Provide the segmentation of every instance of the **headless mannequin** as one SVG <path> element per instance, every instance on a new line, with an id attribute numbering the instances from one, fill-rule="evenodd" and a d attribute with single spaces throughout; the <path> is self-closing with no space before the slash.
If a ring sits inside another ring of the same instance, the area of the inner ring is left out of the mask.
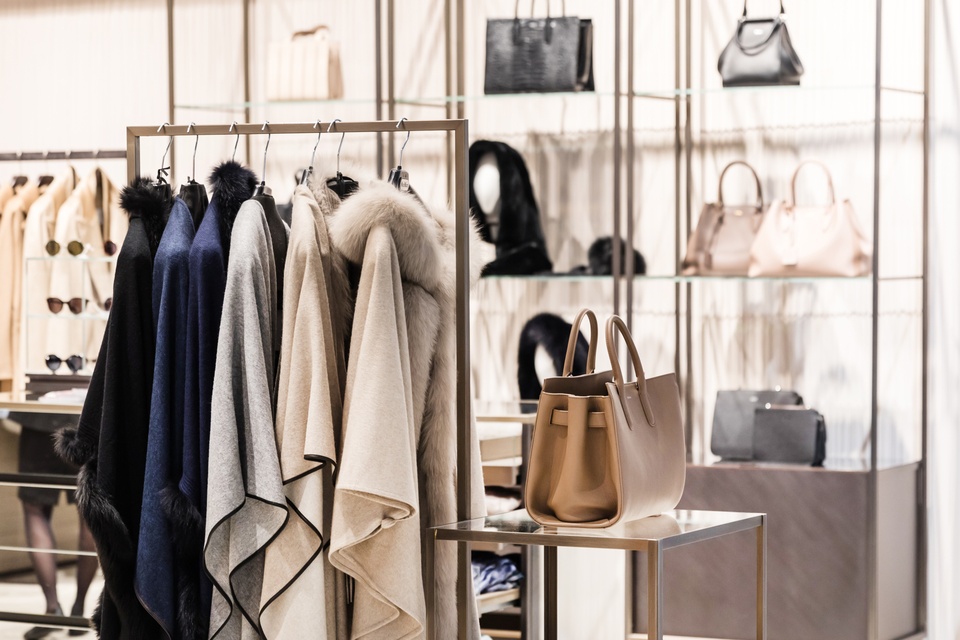
<path id="1" fill-rule="evenodd" d="M 474 176 L 473 185 L 474 192 L 478 206 L 486 216 L 486 223 L 489 230 L 491 240 L 495 243 L 498 237 L 500 222 L 501 201 L 500 180 L 500 173 L 496 158 L 493 153 L 486 153 L 480 160 Z"/>

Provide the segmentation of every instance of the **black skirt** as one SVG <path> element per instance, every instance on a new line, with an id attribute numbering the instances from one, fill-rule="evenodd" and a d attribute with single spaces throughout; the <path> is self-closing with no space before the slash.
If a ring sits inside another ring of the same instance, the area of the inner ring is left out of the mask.
<path id="1" fill-rule="evenodd" d="M 68 417 L 48 414 L 10 414 L 10 419 L 21 424 L 22 428 L 19 440 L 18 472 L 35 474 L 76 476 L 78 469 L 58 456 L 54 450 L 54 433 Z M 68 503 L 76 503 L 75 492 L 71 490 L 35 487 L 18 487 L 17 496 L 23 502 L 45 506 L 56 505 L 59 501 L 61 492 L 66 491 Z M 66 481 L 63 484 L 73 484 L 74 480 Z"/>

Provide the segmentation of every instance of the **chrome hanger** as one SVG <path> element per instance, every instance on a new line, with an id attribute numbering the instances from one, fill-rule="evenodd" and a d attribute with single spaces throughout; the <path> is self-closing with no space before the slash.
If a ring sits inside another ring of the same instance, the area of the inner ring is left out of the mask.
<path id="1" fill-rule="evenodd" d="M 240 135 L 239 130 L 237 130 L 235 144 L 231 160 L 235 162 L 235 158 L 238 146 Z M 233 121 L 228 130 L 229 132 L 233 132 L 237 125 L 237 121 Z"/>
<path id="2" fill-rule="evenodd" d="M 318 146 L 322 135 L 321 120 L 319 119 L 314 123 L 313 128 L 318 129 L 318 137 L 312 152 L 310 163 L 308 167 L 301 176 L 300 183 L 301 185 L 306 184 L 309 177 L 313 174 L 315 158 Z"/>
<path id="3" fill-rule="evenodd" d="M 170 136 L 161 160 L 160 167 L 157 173 L 157 185 L 166 184 L 165 176 L 169 174 L 170 167 L 165 165 L 167 156 L 172 144 L 173 136 Z M 157 132 L 159 133 L 165 130 L 169 123 L 166 122 L 158 128 Z"/>
<path id="4" fill-rule="evenodd" d="M 345 136 L 345 132 L 342 132 L 341 138 L 338 146 L 337 155 L 337 173 L 340 174 L 340 158 L 342 147 L 344 140 Z M 326 132 L 329 133 L 336 124 L 336 123 L 341 122 L 341 119 L 337 118 L 330 123 Z"/>
<path id="5" fill-rule="evenodd" d="M 388 182 L 401 191 L 410 192 L 409 179 L 409 175 L 407 171 L 403 170 L 402 165 L 402 159 L 405 148 L 410 138 L 411 132 L 407 129 L 407 134 L 400 151 L 398 165 L 390 171 L 388 178 Z M 399 120 L 396 126 L 397 129 L 400 129 L 408 118 L 404 117 Z"/>
<path id="6" fill-rule="evenodd" d="M 266 181 L 265 181 L 267 161 L 267 154 L 272 136 L 272 134 L 269 130 L 269 121 L 265 121 L 262 127 L 261 132 L 266 131 L 268 136 L 263 155 L 263 167 L 261 175 L 261 181 L 256 190 L 255 195 L 260 196 L 258 195 L 270 194 L 266 190 Z"/>
<path id="7" fill-rule="evenodd" d="M 195 132 L 195 144 L 193 152 L 192 163 L 192 177 L 188 175 L 187 184 L 192 183 L 197 181 L 195 179 L 196 175 L 196 158 L 199 140 L 199 134 Z M 195 126 L 195 122 L 191 122 L 187 128 L 188 135 Z"/>

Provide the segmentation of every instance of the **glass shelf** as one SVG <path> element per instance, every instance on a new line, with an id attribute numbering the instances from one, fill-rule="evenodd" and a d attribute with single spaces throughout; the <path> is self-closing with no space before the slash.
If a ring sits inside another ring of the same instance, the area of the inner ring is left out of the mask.
<path id="1" fill-rule="evenodd" d="M 871 84 L 857 85 L 802 85 L 793 85 L 730 87 L 715 86 L 707 87 L 679 88 L 672 88 L 657 90 L 640 90 L 634 91 L 633 96 L 639 98 L 649 98 L 672 99 L 678 97 L 720 95 L 807 93 L 875 93 L 875 85 Z M 880 86 L 881 93 L 895 93 L 923 97 L 923 91 L 898 87 Z"/>
<path id="2" fill-rule="evenodd" d="M 718 469 L 755 470 L 767 470 L 771 469 L 802 472 L 822 473 L 826 472 L 863 473 L 870 471 L 870 458 L 861 458 L 827 458 L 822 467 L 813 467 L 809 465 L 769 462 L 743 461 L 720 461 L 704 464 L 687 463 L 692 467 L 706 467 Z M 886 459 L 888 460 L 878 460 L 877 469 L 883 470 L 919 464 L 919 461 Z"/>
<path id="3" fill-rule="evenodd" d="M 68 262 L 70 261 L 84 263 L 82 262 L 95 263 L 115 263 L 117 260 L 117 256 L 87 256 L 83 255 L 77 256 L 68 255 L 58 255 L 54 256 L 33 256 L 25 258 L 27 262 Z"/>
<path id="4" fill-rule="evenodd" d="M 79 415 L 83 407 L 82 403 L 72 402 L 54 402 L 27 398 L 26 394 L 21 392 L 0 393 L 0 410 L 5 410 L 13 412 Z"/>
<path id="5" fill-rule="evenodd" d="M 692 283 L 701 282 L 707 283 L 718 282 L 772 282 L 795 283 L 872 282 L 872 276 L 782 276 L 760 276 L 756 277 L 742 276 L 682 275 L 635 275 L 634 279 L 635 283 L 656 282 Z M 516 275 L 494 275 L 481 277 L 480 282 L 487 280 L 494 281 L 565 282 L 598 282 L 612 279 L 612 275 L 589 275 L 557 273 L 551 274 Z M 900 276 L 882 276 L 877 279 L 881 282 L 922 282 L 923 275 L 904 275 Z"/>
<path id="6" fill-rule="evenodd" d="M 606 92 L 588 91 L 574 92 L 533 92 L 490 94 L 462 95 L 432 96 L 407 96 L 395 98 L 396 104 L 423 105 L 431 105 L 440 106 L 450 103 L 460 103 L 490 101 L 528 100 L 538 100 L 562 98 L 584 100 L 588 99 L 595 100 L 615 96 L 614 92 Z"/>
<path id="7" fill-rule="evenodd" d="M 257 108 L 318 106 L 327 105 L 333 106 L 340 105 L 376 105 L 376 98 L 365 98 L 324 99 L 271 101 L 266 100 L 262 101 L 189 104 L 175 104 L 176 109 L 226 112 L 242 111 L 249 108 Z"/>
<path id="8" fill-rule="evenodd" d="M 109 318 L 109 312 L 95 313 L 88 313 L 74 314 L 71 312 L 62 312 L 58 314 L 48 313 L 27 313 L 27 319 L 34 319 L 57 320 L 66 318 L 68 319 L 88 321 L 107 321 Z"/>

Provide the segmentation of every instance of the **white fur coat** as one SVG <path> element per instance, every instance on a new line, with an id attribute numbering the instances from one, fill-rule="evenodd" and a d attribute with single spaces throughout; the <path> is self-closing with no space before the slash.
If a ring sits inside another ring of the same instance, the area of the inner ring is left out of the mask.
<path id="1" fill-rule="evenodd" d="M 456 521 L 456 450 L 455 217 L 448 211 L 429 211 L 415 198 L 383 182 L 365 187 L 343 203 L 329 226 L 335 246 L 351 262 L 362 265 L 354 318 L 347 373 L 341 462 L 335 490 L 330 563 L 356 579 L 352 638 L 422 638 L 425 633 L 426 617 L 421 548 L 424 527 Z M 442 542 L 436 548 L 436 638 L 456 638 L 456 545 Z M 475 518 L 483 514 L 483 492 L 478 443 L 474 437 L 472 491 Z M 479 274 L 479 261 L 473 261 L 472 274 Z M 473 232 L 471 246 L 480 242 Z M 480 637 L 475 627 L 471 637 Z"/>

